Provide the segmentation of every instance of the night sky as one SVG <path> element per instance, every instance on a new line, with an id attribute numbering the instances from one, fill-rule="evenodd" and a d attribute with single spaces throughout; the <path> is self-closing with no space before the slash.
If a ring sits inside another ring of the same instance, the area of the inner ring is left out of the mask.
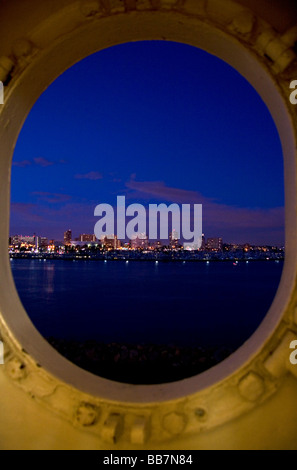
<path id="1" fill-rule="evenodd" d="M 94 207 L 103 202 L 116 205 L 116 195 L 125 195 L 128 203 L 203 203 L 203 231 L 207 237 L 221 236 L 227 242 L 282 245 L 284 241 L 284 195 L 282 151 L 277 131 L 267 108 L 250 84 L 227 64 L 201 50 L 181 44 L 155 41 L 125 44 L 102 51 L 85 59 L 67 71 L 50 86 L 34 106 L 20 134 L 13 159 L 11 203 L 11 234 L 36 234 L 62 240 L 64 231 L 71 227 L 74 238 L 83 233 L 94 233 Z"/>

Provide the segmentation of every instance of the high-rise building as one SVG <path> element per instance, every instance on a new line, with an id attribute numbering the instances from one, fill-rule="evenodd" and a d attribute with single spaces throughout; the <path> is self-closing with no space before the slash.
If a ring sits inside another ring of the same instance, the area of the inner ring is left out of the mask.
<path id="1" fill-rule="evenodd" d="M 134 235 L 130 242 L 131 248 L 134 249 L 147 249 L 149 245 L 149 243 L 148 236 L 144 233 L 141 233 Z"/>
<path id="2" fill-rule="evenodd" d="M 17 245 L 21 243 L 21 236 L 15 235 L 16 236 L 12 236 L 11 239 L 11 244 L 13 245 Z"/>
<path id="3" fill-rule="evenodd" d="M 162 242 L 159 240 L 158 240 L 153 243 L 152 244 L 153 249 L 157 250 L 161 250 L 163 246 Z"/>
<path id="4" fill-rule="evenodd" d="M 39 249 L 41 245 L 41 237 L 37 236 L 35 236 L 35 244 L 36 250 L 40 250 Z"/>
<path id="5" fill-rule="evenodd" d="M 48 241 L 47 237 L 40 237 L 40 244 L 42 247 L 46 247 L 48 245 Z"/>
<path id="6" fill-rule="evenodd" d="M 79 241 L 84 242 L 95 242 L 96 240 L 96 236 L 91 234 L 81 234 L 79 238 Z"/>
<path id="7" fill-rule="evenodd" d="M 115 250 L 119 247 L 119 243 L 118 239 L 116 235 L 108 235 L 101 237 L 101 243 L 103 247 L 107 250 Z"/>
<path id="8" fill-rule="evenodd" d="M 201 241 L 202 239 L 201 248 L 199 248 L 203 251 L 205 251 L 206 247 L 205 235 L 203 233 L 202 236 Z"/>
<path id="9" fill-rule="evenodd" d="M 207 244 L 206 246 L 208 251 L 222 251 L 223 243 L 223 242 L 222 238 L 208 238 L 207 240 Z"/>
<path id="10" fill-rule="evenodd" d="M 71 244 L 72 236 L 72 232 L 70 229 L 68 230 L 64 233 L 64 243 L 65 245 L 69 245 Z"/>
<path id="11" fill-rule="evenodd" d="M 14 245 L 26 244 L 29 245 L 35 245 L 35 236 L 28 236 L 16 235 L 11 237 L 11 244 Z"/>
<path id="12" fill-rule="evenodd" d="M 200 243 L 189 242 L 185 242 L 183 245 L 183 249 L 187 251 L 195 251 L 200 250 L 200 245 L 201 247 Z"/>
<path id="13" fill-rule="evenodd" d="M 35 237 L 34 235 L 32 236 L 22 236 L 21 239 L 22 243 L 24 243 L 34 245 L 35 243 Z"/>
<path id="14" fill-rule="evenodd" d="M 169 239 L 169 245 L 171 249 L 177 249 L 179 245 L 179 236 L 178 232 L 174 229 L 170 234 Z"/>

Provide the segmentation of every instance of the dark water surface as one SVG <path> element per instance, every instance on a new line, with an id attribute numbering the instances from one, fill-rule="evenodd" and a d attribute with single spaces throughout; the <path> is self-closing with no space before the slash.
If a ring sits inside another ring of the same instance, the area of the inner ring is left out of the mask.
<path id="1" fill-rule="evenodd" d="M 236 348 L 251 336 L 265 316 L 273 300 L 281 277 L 283 262 L 243 262 L 235 266 L 231 262 L 187 263 L 120 262 L 114 261 L 103 262 L 87 261 L 60 261 L 18 260 L 11 260 L 12 271 L 21 300 L 32 321 L 43 336 L 80 341 L 92 340 L 108 343 L 128 343 L 173 344 L 181 346 L 195 346 L 210 347 L 219 345 Z"/>

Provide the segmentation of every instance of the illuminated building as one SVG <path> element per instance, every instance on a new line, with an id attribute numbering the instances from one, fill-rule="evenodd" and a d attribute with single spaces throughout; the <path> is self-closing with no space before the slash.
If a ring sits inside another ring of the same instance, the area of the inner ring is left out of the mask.
<path id="1" fill-rule="evenodd" d="M 101 243 L 103 247 L 107 250 L 115 250 L 119 247 L 119 243 L 118 239 L 116 235 L 108 235 L 101 238 Z"/>
<path id="2" fill-rule="evenodd" d="M 132 238 L 130 244 L 131 244 L 131 248 L 135 250 L 140 249 L 147 249 L 149 244 L 148 236 L 144 233 L 139 233 Z"/>
<path id="3" fill-rule="evenodd" d="M 40 250 L 39 249 L 41 245 L 41 237 L 37 236 L 35 238 L 35 244 L 36 250 Z"/>
<path id="4" fill-rule="evenodd" d="M 160 250 L 162 247 L 163 246 L 161 241 L 157 240 L 159 241 L 157 241 L 152 244 L 152 248 L 156 250 Z"/>
<path id="5" fill-rule="evenodd" d="M 70 229 L 68 230 L 64 233 L 64 243 L 65 245 L 69 245 L 71 244 L 72 236 L 72 232 Z"/>
<path id="6" fill-rule="evenodd" d="M 206 246 L 208 251 L 222 251 L 223 242 L 222 238 L 208 238 L 207 240 L 207 244 Z"/>
<path id="7" fill-rule="evenodd" d="M 28 236 L 16 235 L 12 237 L 11 236 L 11 241 L 13 245 L 17 245 L 22 243 L 27 244 L 35 244 L 35 237 L 33 236 Z"/>
<path id="8" fill-rule="evenodd" d="M 48 241 L 47 237 L 40 237 L 40 246 L 42 247 L 46 247 L 48 245 Z"/>
<path id="9" fill-rule="evenodd" d="M 206 248 L 205 236 L 206 235 L 202 234 L 202 240 L 201 249 L 203 252 Z"/>
<path id="10" fill-rule="evenodd" d="M 81 234 L 79 238 L 79 241 L 84 242 L 95 242 L 96 240 L 96 236 L 91 234 Z"/>
<path id="11" fill-rule="evenodd" d="M 169 240 L 169 245 L 171 249 L 177 249 L 179 245 L 179 235 L 177 231 L 175 230 L 174 230 L 170 233 Z"/>

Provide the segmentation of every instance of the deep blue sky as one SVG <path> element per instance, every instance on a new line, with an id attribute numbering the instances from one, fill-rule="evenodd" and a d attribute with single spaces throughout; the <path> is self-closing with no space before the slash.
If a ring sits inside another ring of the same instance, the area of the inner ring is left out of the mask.
<path id="1" fill-rule="evenodd" d="M 283 208 L 284 204 L 282 149 L 274 123 L 264 103 L 249 83 L 227 64 L 201 50 L 182 44 L 155 41 L 124 44 L 102 51 L 85 59 L 67 71 L 50 86 L 34 106 L 21 132 L 14 155 L 12 173 L 12 187 L 11 234 L 37 234 L 62 240 L 65 229 L 72 228 L 74 237 L 84 233 L 93 233 L 96 219 L 93 214 L 96 205 L 103 202 L 115 204 L 117 195 L 126 195 L 127 203 L 138 202 L 145 204 L 151 202 L 204 203 L 203 229 L 207 237 L 222 236 L 226 242 L 240 242 L 284 244 Z"/>

